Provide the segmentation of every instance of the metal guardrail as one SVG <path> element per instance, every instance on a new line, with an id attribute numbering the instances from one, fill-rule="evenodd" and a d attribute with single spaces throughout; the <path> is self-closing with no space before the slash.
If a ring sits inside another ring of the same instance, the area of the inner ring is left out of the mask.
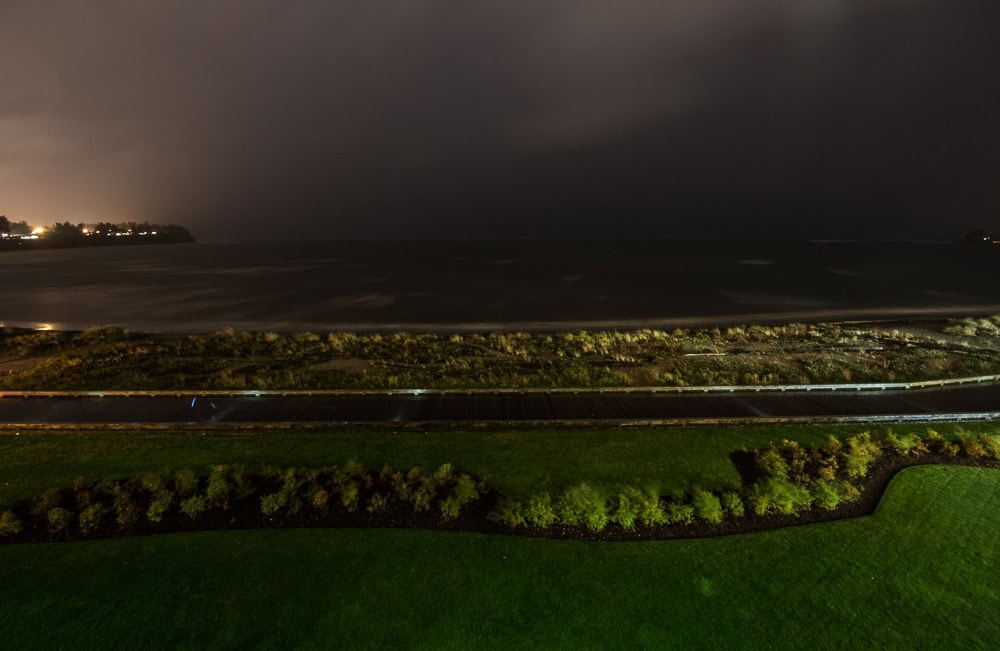
<path id="1" fill-rule="evenodd" d="M 658 394 L 667 393 L 744 393 L 769 392 L 901 391 L 972 384 L 1000 382 L 1000 375 L 970 377 L 902 383 L 889 382 L 882 383 L 818 384 L 788 385 L 723 385 L 667 387 L 539 388 L 457 389 L 397 389 L 375 390 L 195 390 L 179 391 L 175 390 L 157 391 L 127 390 L 63 391 L 0 391 L 0 398 L 133 397 L 181 397 L 202 396 L 233 397 L 388 396 L 534 394 L 569 393 L 623 394 L 636 393 Z"/>

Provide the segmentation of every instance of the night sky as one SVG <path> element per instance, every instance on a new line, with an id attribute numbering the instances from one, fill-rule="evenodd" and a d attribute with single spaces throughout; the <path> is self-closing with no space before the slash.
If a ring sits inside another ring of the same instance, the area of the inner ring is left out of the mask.
<path id="1" fill-rule="evenodd" d="M 380 238 L 665 237 L 726 236 L 953 239 L 976 227 L 1000 230 L 1000 1 L 994 0 L 641 0 L 625 3 L 591 0 L 362 1 L 134 0 L 1 0 L 0 5 L 0 214 L 34 223 L 143 220 L 186 224 L 201 240 Z"/>

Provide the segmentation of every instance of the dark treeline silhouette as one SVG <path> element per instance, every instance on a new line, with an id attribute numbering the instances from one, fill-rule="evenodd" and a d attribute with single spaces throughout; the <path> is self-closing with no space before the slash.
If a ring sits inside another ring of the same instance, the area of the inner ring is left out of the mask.
<path id="1" fill-rule="evenodd" d="M 996 232 L 991 233 L 981 228 L 979 228 L 966 234 L 962 241 L 966 243 L 995 243 L 1000 242 L 1000 233 Z"/>
<path id="2" fill-rule="evenodd" d="M 22 250 L 48 248 L 57 248 L 194 242 L 195 238 L 185 227 L 174 224 L 153 224 L 146 222 L 121 222 L 117 223 L 103 222 L 88 224 L 80 223 L 75 225 L 67 221 L 40 228 L 33 228 L 23 221 L 11 222 L 5 215 L 0 215 L 0 250 Z"/>

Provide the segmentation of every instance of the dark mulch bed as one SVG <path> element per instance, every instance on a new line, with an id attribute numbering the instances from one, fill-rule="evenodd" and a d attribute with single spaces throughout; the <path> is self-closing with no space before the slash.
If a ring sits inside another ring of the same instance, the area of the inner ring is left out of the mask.
<path id="1" fill-rule="evenodd" d="M 651 527 L 638 524 L 632 531 L 612 523 L 597 533 L 582 526 L 522 527 L 512 529 L 489 518 L 496 507 L 499 494 L 493 489 L 465 507 L 455 520 L 443 520 L 438 510 L 414 512 L 408 504 L 391 504 L 386 511 L 373 514 L 362 511 L 350 512 L 338 504 L 322 511 L 306 505 L 297 515 L 269 517 L 261 513 L 260 504 L 261 490 L 246 499 L 234 502 L 226 509 L 214 508 L 201 513 L 195 521 L 173 510 L 157 523 L 141 519 L 134 527 L 122 530 L 109 523 L 90 533 L 51 534 L 43 523 L 24 517 L 25 530 L 14 538 L 0 538 L 0 544 L 55 542 L 117 538 L 195 531 L 307 528 L 374 528 L 447 530 L 541 538 L 589 541 L 626 541 L 713 537 L 755 532 L 863 516 L 874 512 L 890 481 L 901 470 L 911 466 L 937 464 L 1000 468 L 999 462 L 985 458 L 954 457 L 934 452 L 911 456 L 885 456 L 880 459 L 863 482 L 861 498 L 831 511 L 814 509 L 795 515 L 777 515 L 757 516 L 749 512 L 742 518 L 728 518 L 717 526 L 703 521 Z M 15 505 L 13 511 L 27 517 L 31 504 L 26 501 Z M 742 477 L 748 485 L 755 479 L 749 471 Z M 64 491 L 65 502 L 72 502 L 72 489 Z M 738 463 L 745 471 L 750 466 Z"/>

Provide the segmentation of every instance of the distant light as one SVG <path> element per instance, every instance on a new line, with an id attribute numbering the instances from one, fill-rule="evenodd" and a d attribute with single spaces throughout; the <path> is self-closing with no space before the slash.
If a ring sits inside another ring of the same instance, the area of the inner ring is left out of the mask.
<path id="1" fill-rule="evenodd" d="M 88 235 L 90 234 L 90 230 L 87 228 L 85 227 L 82 229 L 82 233 L 86 235 Z"/>
<path id="2" fill-rule="evenodd" d="M 32 230 L 32 234 L 35 235 L 40 235 L 44 233 L 44 228 L 40 227 L 37 227 Z"/>
<path id="3" fill-rule="evenodd" d="M 47 323 L 41 323 L 36 329 L 36 330 L 43 331 L 49 331 L 54 329 L 54 325 Z"/>

